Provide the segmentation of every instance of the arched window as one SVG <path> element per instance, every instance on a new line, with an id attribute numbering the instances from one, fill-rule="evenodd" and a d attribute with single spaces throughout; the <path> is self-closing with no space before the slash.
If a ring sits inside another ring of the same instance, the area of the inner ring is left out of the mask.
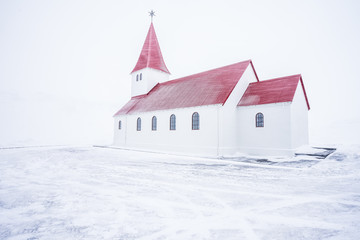
<path id="1" fill-rule="evenodd" d="M 137 73 L 136 77 L 136 81 L 140 80 L 139 79 L 139 75 Z"/>
<path id="2" fill-rule="evenodd" d="M 170 117 L 170 130 L 176 130 L 176 118 L 174 114 L 173 113 Z"/>
<path id="3" fill-rule="evenodd" d="M 256 127 L 264 127 L 264 117 L 262 113 L 257 113 L 256 116 Z"/>
<path id="4" fill-rule="evenodd" d="M 157 129 L 157 120 L 156 116 L 153 116 L 152 119 L 152 131 L 156 131 Z"/>
<path id="5" fill-rule="evenodd" d="M 137 118 L 137 131 L 141 131 L 141 118 L 139 118 L 141 117 Z"/>
<path id="6" fill-rule="evenodd" d="M 140 73 L 140 80 L 142 80 L 142 73 Z"/>
<path id="7" fill-rule="evenodd" d="M 194 112 L 192 116 L 192 130 L 199 130 L 199 114 L 196 112 Z"/>
<path id="8" fill-rule="evenodd" d="M 118 129 L 120 130 L 122 126 L 122 124 L 121 119 L 118 124 Z"/>

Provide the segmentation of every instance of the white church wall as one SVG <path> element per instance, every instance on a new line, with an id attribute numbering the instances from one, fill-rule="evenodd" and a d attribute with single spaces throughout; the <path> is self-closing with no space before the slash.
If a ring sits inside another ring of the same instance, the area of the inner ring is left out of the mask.
<path id="1" fill-rule="evenodd" d="M 238 151 L 254 155 L 292 155 L 293 153 L 291 143 L 291 126 L 290 121 L 291 109 L 291 102 L 281 103 L 268 104 L 253 106 L 244 106 L 238 107 L 237 112 L 238 129 L 237 134 L 238 137 L 237 142 L 239 147 Z M 260 112 L 264 117 L 264 127 L 256 127 L 256 122 L 255 115 Z"/>
<path id="2" fill-rule="evenodd" d="M 224 106 L 219 109 L 219 124 L 220 128 L 219 147 L 219 156 L 228 155 L 236 153 L 238 148 L 237 141 L 237 131 L 238 123 L 236 119 L 236 107 L 242 96 L 248 87 L 249 83 L 258 81 L 250 64 L 249 65 L 243 74 L 241 78 L 228 98 Z"/>
<path id="3" fill-rule="evenodd" d="M 121 145 L 125 145 L 126 129 L 126 116 L 118 116 L 114 117 L 114 145 L 120 146 Z M 121 121 L 121 129 L 119 129 L 119 121 Z"/>
<path id="4" fill-rule="evenodd" d="M 292 148 L 297 148 L 303 145 L 307 145 L 309 141 L 308 132 L 308 109 L 304 93 L 302 87 L 301 82 L 299 81 L 291 106 L 291 140 Z"/>
<path id="5" fill-rule="evenodd" d="M 169 80 L 169 74 L 159 70 L 157 70 L 150 68 L 144 68 L 131 74 L 131 82 L 132 80 L 131 89 L 131 96 L 136 96 L 146 94 L 158 83 L 164 82 Z M 142 75 L 142 79 L 140 81 L 140 74 Z M 138 75 L 138 79 L 137 81 L 137 77 Z"/>
<path id="6" fill-rule="evenodd" d="M 210 106 L 205 106 L 167 110 L 158 111 L 135 114 L 126 116 L 127 120 L 127 131 L 121 132 L 116 137 L 116 141 L 114 141 L 114 145 L 130 149 L 139 149 L 151 151 L 174 153 L 186 155 L 217 156 L 218 136 L 217 111 L 218 105 L 212 105 Z M 192 114 L 198 111 L 200 118 L 200 130 L 192 130 Z M 176 130 L 170 130 L 170 115 L 175 113 L 176 119 Z M 151 126 L 153 116 L 157 116 L 157 131 L 152 131 Z M 137 118 L 141 117 L 141 131 L 136 131 Z M 126 134 L 126 142 L 124 142 L 124 135 L 120 134 Z"/>

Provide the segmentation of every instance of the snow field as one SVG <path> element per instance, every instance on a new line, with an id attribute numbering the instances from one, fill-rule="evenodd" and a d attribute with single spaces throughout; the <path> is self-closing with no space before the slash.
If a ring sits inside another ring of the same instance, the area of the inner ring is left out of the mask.
<path id="1" fill-rule="evenodd" d="M 287 164 L 270 165 L 226 159 L 222 160 L 179 156 L 112 149 L 107 149 L 88 147 L 53 147 L 10 149 L 0 149 L 0 239 L 199 239 L 356 239 L 360 233 L 360 146 L 355 146 L 342 147 L 327 158 L 310 165 L 301 161 L 288 160 Z"/>

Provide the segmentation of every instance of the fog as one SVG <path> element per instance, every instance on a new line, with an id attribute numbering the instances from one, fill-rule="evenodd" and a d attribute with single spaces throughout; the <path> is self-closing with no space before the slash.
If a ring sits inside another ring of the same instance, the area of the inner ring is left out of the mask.
<path id="1" fill-rule="evenodd" d="M 43 0 L 23 1 L 0 1 L 0 146 L 14 145 L 65 144 L 110 144 L 112 140 L 113 123 L 112 116 L 130 97 L 130 73 L 136 63 L 150 23 L 149 10 L 155 10 L 154 24 L 164 59 L 171 74 L 172 79 L 245 60 L 252 59 L 260 80 L 300 73 L 303 77 L 311 108 L 309 115 L 310 143 L 318 144 L 360 143 L 360 103 L 358 71 L 360 60 L 360 10 L 360 3 L 356 1 L 222 1 L 89 1 L 81 0 L 47 1 Z"/>

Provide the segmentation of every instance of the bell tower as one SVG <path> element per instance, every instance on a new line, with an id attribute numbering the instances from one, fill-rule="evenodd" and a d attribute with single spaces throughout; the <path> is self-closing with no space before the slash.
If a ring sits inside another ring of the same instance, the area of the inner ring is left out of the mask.
<path id="1" fill-rule="evenodd" d="M 131 73 L 131 95 L 132 97 L 146 94 L 155 86 L 160 82 L 168 81 L 170 73 L 167 68 L 163 59 L 159 44 L 156 35 L 154 27 L 152 21 L 151 22 L 150 27 L 147 34 L 143 47 L 136 65 Z M 155 14 L 153 11 L 150 12 L 151 20 Z"/>

